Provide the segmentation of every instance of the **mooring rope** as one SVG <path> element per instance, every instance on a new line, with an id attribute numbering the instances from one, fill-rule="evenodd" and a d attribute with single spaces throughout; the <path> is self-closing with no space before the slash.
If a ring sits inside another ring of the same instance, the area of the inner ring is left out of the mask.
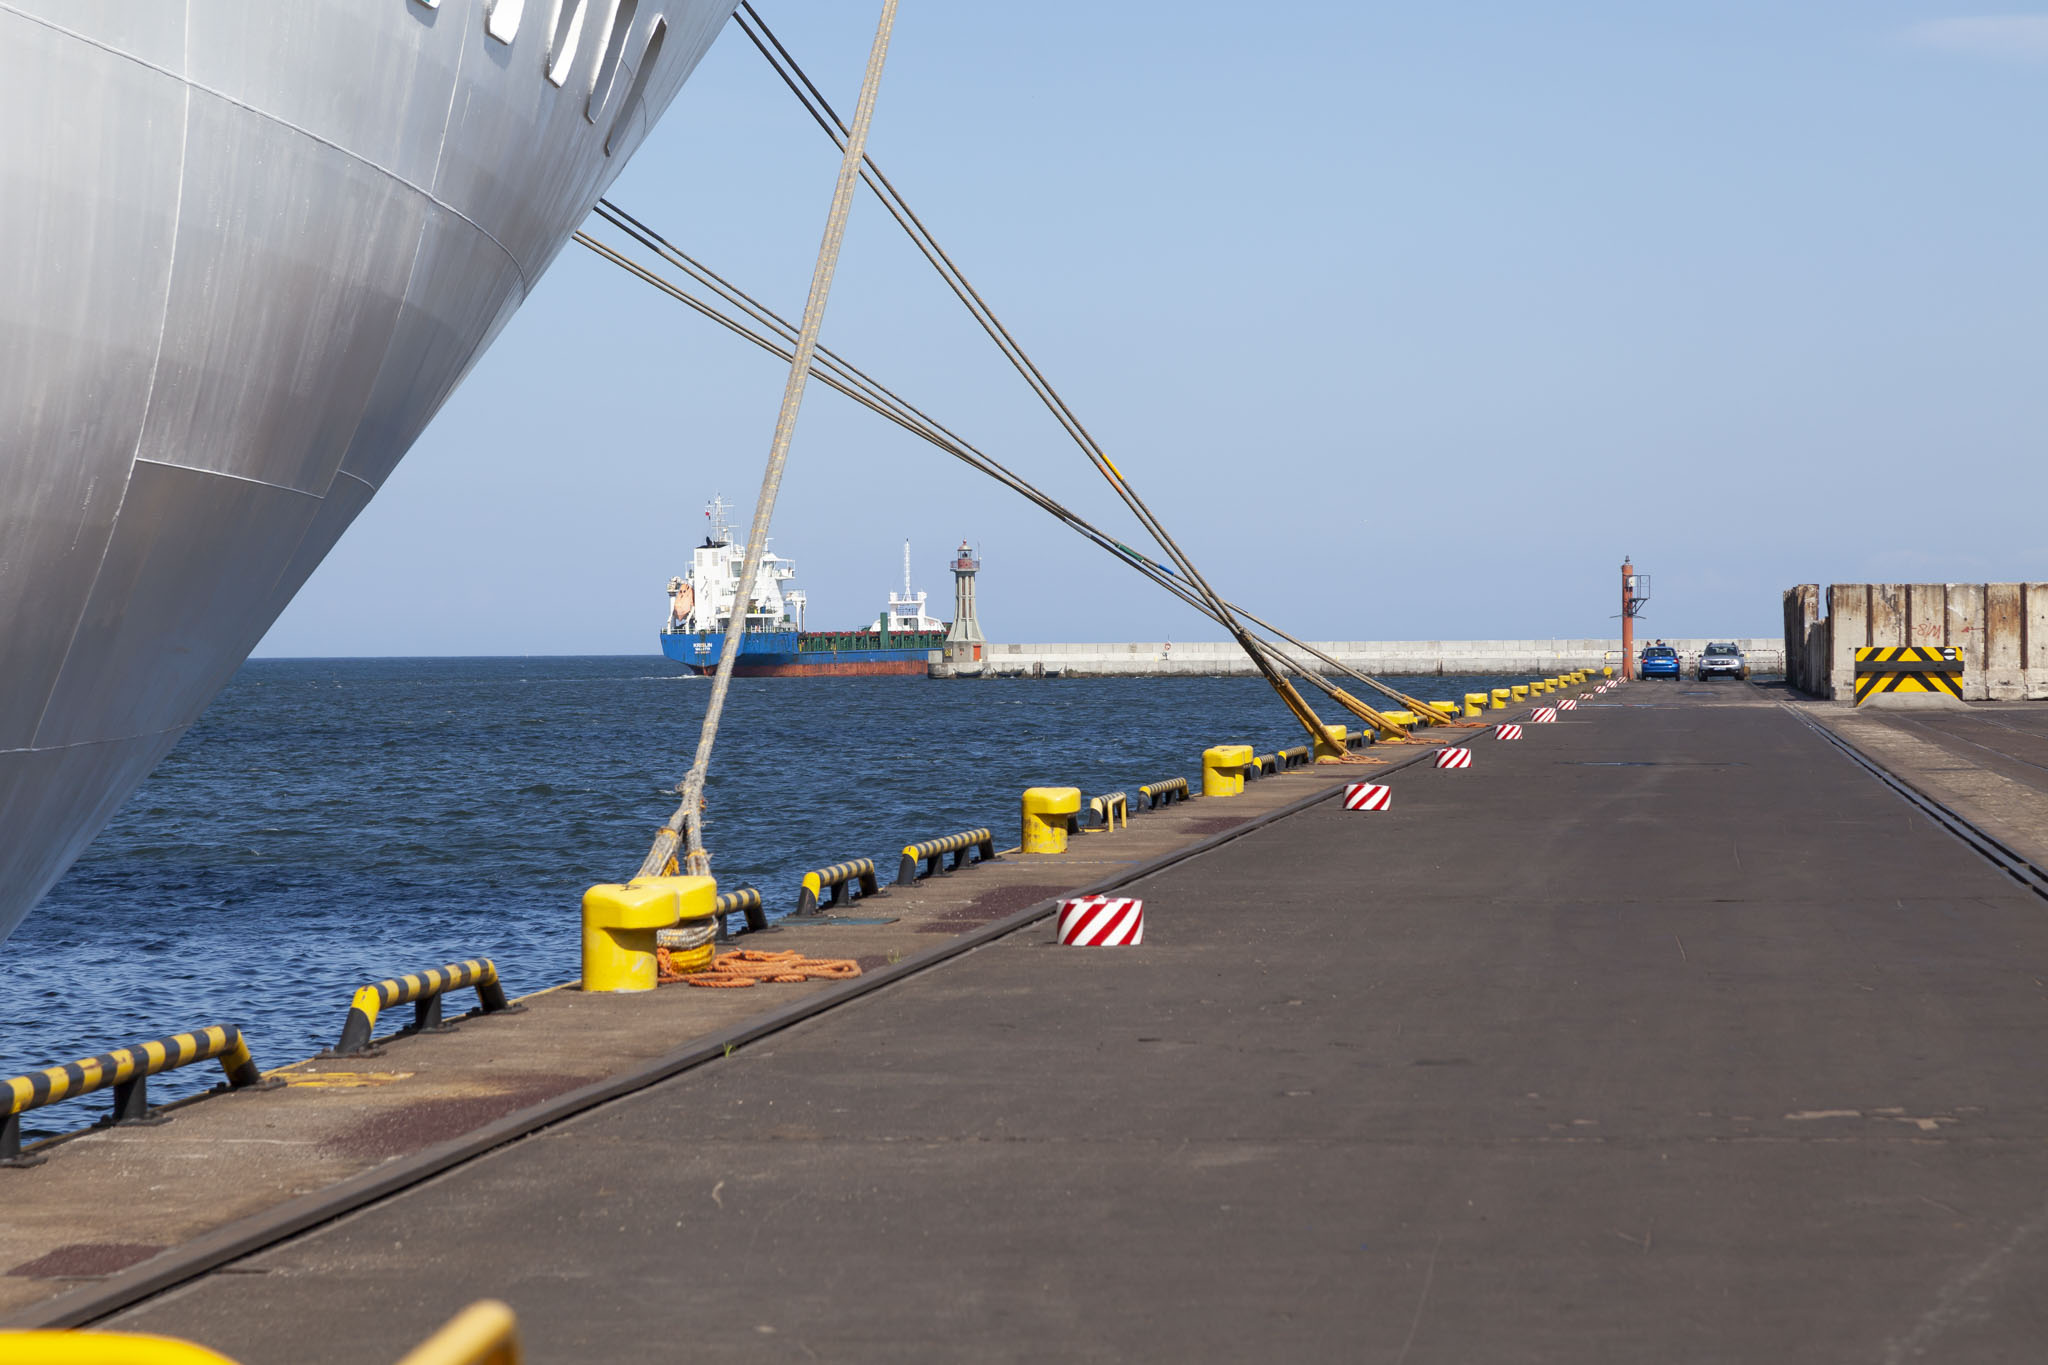
<path id="1" fill-rule="evenodd" d="M 1157 563 L 1087 521 L 822 344 L 817 349 L 813 373 L 818 380 L 1011 489 L 1206 616 L 1216 619 L 1207 602 L 1167 567 Z M 616 205 L 600 204 L 599 216 L 781 338 L 794 338 L 799 330 L 770 308 L 671 243 L 657 231 Z M 794 347 L 764 335 L 584 231 L 574 237 L 589 250 L 785 362 L 793 359 Z M 1348 665 L 1235 603 L 1229 605 L 1248 621 L 1335 670 L 1401 703 L 1426 721 L 1430 714 L 1425 704 Z M 1298 673 L 1346 709 L 1379 728 L 1406 735 L 1407 728 L 1336 687 L 1297 659 L 1290 658 L 1265 641 L 1257 643 L 1280 668 Z"/>
<path id="2" fill-rule="evenodd" d="M 1180 573 L 1209 604 L 1209 614 L 1231 634 L 1309 734 L 1321 744 L 1339 746 L 1335 736 L 1293 688 L 1182 549 L 1125 476 L 935 238 L 863 149 L 857 161 L 861 174 L 929 262 L 1120 498 L 1169 556 Z M 843 120 L 747 0 L 733 18 L 829 136 L 853 159 L 852 137 Z"/>
<path id="3" fill-rule="evenodd" d="M 866 144 L 897 7 L 897 0 L 884 1 L 842 161 L 764 474 L 710 700 L 707 705 L 695 759 L 680 788 L 681 801 L 643 861 L 640 876 L 658 875 L 672 858 L 679 837 L 687 836 L 684 870 L 691 875 L 709 875 L 709 858 L 702 841 L 703 792 L 718 728 L 743 635 L 794 430 L 810 375 Z"/>

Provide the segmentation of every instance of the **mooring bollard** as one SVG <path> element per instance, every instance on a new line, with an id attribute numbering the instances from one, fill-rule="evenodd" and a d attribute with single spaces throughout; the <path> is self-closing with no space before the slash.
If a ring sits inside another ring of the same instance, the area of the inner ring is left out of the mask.
<path id="1" fill-rule="evenodd" d="M 1491 697 L 1492 709 L 1505 709 L 1508 705 L 1512 696 L 1511 690 L 1507 688 L 1498 688 L 1491 691 Z"/>
<path id="2" fill-rule="evenodd" d="M 1026 790 L 1022 797 L 1022 828 L 1021 851 L 1026 854 L 1052 854 L 1065 852 L 1069 832 L 1077 827 L 1082 795 L 1077 787 L 1035 787 Z"/>
<path id="3" fill-rule="evenodd" d="M 1486 708 L 1489 700 L 1488 694 L 1484 692 L 1464 694 L 1464 718 L 1470 719 L 1481 716 Z"/>
<path id="4" fill-rule="evenodd" d="M 655 933 L 683 919 L 702 919 L 715 914 L 716 882 L 712 877 L 659 876 L 636 878 L 625 884 L 599 884 L 585 892 L 582 905 L 582 990 L 589 992 L 629 992 L 654 990 L 658 980 Z"/>
<path id="5" fill-rule="evenodd" d="M 1510 689 L 1514 701 L 1519 702 L 1527 700 L 1531 694 L 1531 687 L 1527 685 L 1515 685 Z"/>
<path id="6" fill-rule="evenodd" d="M 227 1025 L 174 1035 L 0 1081 L 0 1165 L 33 1166 L 47 1159 L 39 1155 L 21 1156 L 20 1114 L 71 1098 L 111 1088 L 114 1093 L 111 1120 L 116 1123 L 136 1123 L 150 1118 L 146 1081 L 152 1075 L 210 1059 L 219 1059 L 229 1088 L 240 1090 L 265 1084 L 238 1027 Z"/>
<path id="7" fill-rule="evenodd" d="M 1313 757 L 1318 760 L 1325 758 L 1342 758 L 1349 748 L 1347 738 L 1349 733 L 1347 725 L 1337 724 L 1326 724 L 1324 728 L 1333 744 L 1325 740 L 1321 733 L 1312 736 Z"/>
<path id="8" fill-rule="evenodd" d="M 1380 739 L 1397 739 L 1404 738 L 1406 729 L 1416 724 L 1417 720 L 1413 713 L 1405 710 L 1381 713 L 1386 724 L 1376 732 Z"/>
<path id="9" fill-rule="evenodd" d="M 1224 797 L 1242 794 L 1245 784 L 1244 771 L 1254 760 L 1251 746 L 1244 744 L 1224 744 L 1204 750 L 1203 757 L 1203 797 Z"/>
<path id="10" fill-rule="evenodd" d="M 507 1011 L 508 1004 L 493 961 L 486 959 L 474 959 L 368 984 L 355 992 L 343 1030 L 332 1054 L 342 1057 L 362 1051 L 369 1044 L 381 1010 L 410 1002 L 416 1007 L 411 1031 L 420 1032 L 442 1029 L 442 997 L 447 991 L 475 987 L 481 1013 Z"/>
<path id="11" fill-rule="evenodd" d="M 895 882 L 898 886 L 913 884 L 923 877 L 948 873 L 967 865 L 968 854 L 975 851 L 979 862 L 993 861 L 996 857 L 992 832 L 986 828 L 978 828 L 937 839 L 908 845 L 903 849 Z M 947 855 L 951 855 L 950 866 L 946 862 Z"/>

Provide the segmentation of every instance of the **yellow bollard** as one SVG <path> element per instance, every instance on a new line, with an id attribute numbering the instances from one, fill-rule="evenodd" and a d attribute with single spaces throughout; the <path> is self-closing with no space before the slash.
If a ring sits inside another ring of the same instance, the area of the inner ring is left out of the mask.
<path id="1" fill-rule="evenodd" d="M 1614 669 L 1610 666 L 1605 666 L 1602 671 L 1603 676 L 1609 678 L 1613 677 Z"/>
<path id="2" fill-rule="evenodd" d="M 1464 718 L 1468 719 L 1480 716 L 1486 708 L 1489 698 L 1487 693 L 1467 693 L 1464 697 Z"/>
<path id="3" fill-rule="evenodd" d="M 1506 709 L 1513 694 L 1509 688 L 1492 689 L 1491 696 L 1493 709 Z"/>
<path id="4" fill-rule="evenodd" d="M 1518 702 L 1527 700 L 1531 693 L 1531 687 L 1527 685 L 1514 685 L 1511 690 L 1513 700 Z"/>
<path id="5" fill-rule="evenodd" d="M 623 992 L 653 990 L 656 984 L 655 931 L 671 926 L 686 913 L 695 918 L 713 913 L 717 885 L 711 877 L 640 877 L 627 884 L 600 884 L 587 889 L 582 901 L 582 990 L 590 992 Z"/>
<path id="6" fill-rule="evenodd" d="M 1202 796 L 1207 797 L 1225 797 L 1241 794 L 1244 789 L 1244 768 L 1254 760 L 1252 746 L 1245 744 L 1227 744 L 1209 748 L 1202 753 L 1203 781 Z"/>
<path id="7" fill-rule="evenodd" d="M 1022 852 L 1026 854 L 1052 854 L 1066 852 L 1070 819 L 1078 816 L 1081 801 L 1079 788 L 1073 787 L 1035 787 L 1026 790 L 1022 797 Z"/>
<path id="8" fill-rule="evenodd" d="M 1312 758 L 1318 760 L 1327 757 L 1341 757 L 1348 753 L 1348 726 L 1341 724 L 1330 724 L 1325 727 L 1337 742 L 1334 748 L 1324 743 L 1320 737 L 1315 739 Z"/>
<path id="9" fill-rule="evenodd" d="M 1377 737 L 1381 740 L 1397 739 L 1401 737 L 1402 731 L 1391 727 L 1393 726 L 1410 727 L 1416 723 L 1415 717 L 1410 712 L 1404 710 L 1382 713 L 1390 725 L 1378 728 Z"/>

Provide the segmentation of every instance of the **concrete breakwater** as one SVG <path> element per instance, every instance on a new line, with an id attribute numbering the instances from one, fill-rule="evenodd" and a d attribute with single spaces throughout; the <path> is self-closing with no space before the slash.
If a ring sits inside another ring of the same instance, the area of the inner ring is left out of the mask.
<path id="1" fill-rule="evenodd" d="M 986 644 L 979 660 L 947 660 L 934 651 L 928 671 L 935 678 L 993 677 L 1236 676 L 1255 672 L 1248 658 L 1235 642 L 1157 642 L 1113 643 Z M 1619 668 L 1622 655 L 1620 639 L 1555 639 L 1472 641 L 1311 642 L 1318 648 L 1358 671 L 1379 675 L 1548 674 L 1580 669 Z M 1784 645 L 1777 639 L 1735 638 L 1756 674 L 1779 674 L 1784 670 Z M 1710 643 L 1704 639 L 1666 639 L 1689 662 Z"/>

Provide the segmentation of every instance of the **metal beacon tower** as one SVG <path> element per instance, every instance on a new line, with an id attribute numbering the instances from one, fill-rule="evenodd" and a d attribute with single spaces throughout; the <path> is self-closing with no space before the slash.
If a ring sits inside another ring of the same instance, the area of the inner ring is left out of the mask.
<path id="1" fill-rule="evenodd" d="M 4 0 L 0 8 L 0 424 L 0 937 L 10 932 L 204 708 L 386 478 L 622 168 L 726 23 L 735 0 L 147 0 Z M 568 393 L 507 401 L 578 402 Z"/>

